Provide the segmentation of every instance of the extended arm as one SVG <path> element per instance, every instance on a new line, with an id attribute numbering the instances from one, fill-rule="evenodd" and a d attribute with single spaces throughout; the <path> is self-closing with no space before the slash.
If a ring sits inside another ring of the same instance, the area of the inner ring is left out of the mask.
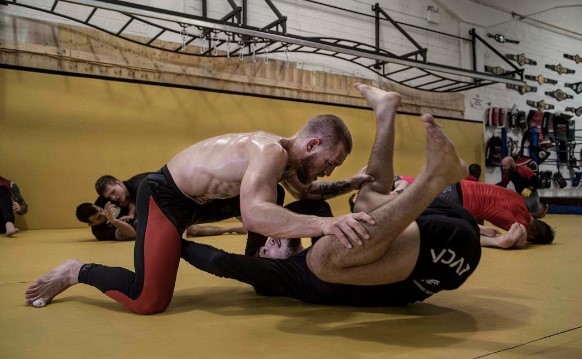
<path id="1" fill-rule="evenodd" d="M 240 226 L 235 226 L 221 227 L 206 225 L 193 225 L 187 228 L 187 234 L 194 236 L 213 236 L 232 233 L 237 234 L 246 234 L 247 232 Z"/>
<path id="2" fill-rule="evenodd" d="M 495 237 L 501 234 L 501 232 L 495 228 L 493 227 L 489 227 L 481 225 L 479 225 L 480 235 L 488 237 Z"/>
<path id="3" fill-rule="evenodd" d="M 276 204 L 277 183 L 283 172 L 287 161 L 287 153 L 278 147 L 272 146 L 254 149 L 255 153 L 249 154 L 250 162 L 241 183 L 240 196 L 241 211 L 243 224 L 247 231 L 260 233 L 264 235 L 285 238 L 317 237 L 326 234 L 335 234 L 344 244 L 349 246 L 348 236 L 355 243 L 362 243 L 360 237 L 367 238 L 367 232 L 358 220 L 362 220 L 372 224 L 373 222 L 370 216 L 364 213 L 358 213 L 337 217 L 326 218 L 296 214 Z"/>
<path id="4" fill-rule="evenodd" d="M 299 182 L 295 176 L 282 182 L 285 188 L 292 194 L 294 198 L 300 199 L 319 200 L 325 200 L 339 196 L 361 188 L 362 184 L 369 181 L 373 181 L 373 179 L 370 175 L 363 173 L 359 173 L 350 178 L 342 180 L 328 182 L 324 181 L 318 181 L 314 182 L 309 185 L 304 185 Z"/>
<path id="5" fill-rule="evenodd" d="M 524 247 L 526 243 L 527 237 L 527 232 L 524 226 L 517 222 L 515 222 L 511 227 L 507 233 L 502 234 L 497 231 L 497 234 L 493 236 L 483 234 L 483 230 L 481 230 L 480 242 L 481 246 L 488 247 L 492 247 L 504 249 L 519 249 Z"/>

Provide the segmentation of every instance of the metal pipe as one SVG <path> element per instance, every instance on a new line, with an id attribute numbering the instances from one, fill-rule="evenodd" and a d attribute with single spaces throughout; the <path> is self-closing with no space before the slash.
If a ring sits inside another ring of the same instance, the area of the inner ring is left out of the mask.
<path id="1" fill-rule="evenodd" d="M 270 40 L 330 51 L 334 51 L 350 55 L 408 66 L 433 71 L 466 77 L 522 86 L 527 84 L 523 81 L 491 74 L 456 68 L 451 66 L 400 58 L 380 54 L 366 50 L 357 50 L 339 45 L 332 45 L 316 42 L 294 35 L 281 35 L 246 26 L 234 26 L 211 19 L 207 19 L 192 15 L 122 1 L 106 0 L 60 0 L 65 2 L 110 10 L 167 21 L 203 27 L 232 33 L 236 33 L 253 37 L 258 37 Z"/>

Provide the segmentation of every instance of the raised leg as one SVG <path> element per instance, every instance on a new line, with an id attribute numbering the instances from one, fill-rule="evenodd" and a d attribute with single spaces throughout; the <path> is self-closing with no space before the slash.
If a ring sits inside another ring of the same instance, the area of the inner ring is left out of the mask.
<path id="1" fill-rule="evenodd" d="M 388 200 L 387 196 L 392 188 L 394 172 L 393 169 L 393 160 L 396 111 L 401 102 L 401 98 L 399 94 L 394 92 L 387 92 L 380 89 L 361 84 L 354 85 L 375 111 L 376 121 L 376 137 L 366 169 L 366 173 L 374 177 L 376 181 L 364 183 L 358 195 L 356 203 L 354 207 L 354 211 L 362 211 L 369 212 L 383 204 Z"/>
<path id="2" fill-rule="evenodd" d="M 459 181 L 467 175 L 468 171 L 465 164 L 458 155 L 453 145 L 441 128 L 430 115 L 425 114 L 420 117 L 426 129 L 426 159 L 422 171 L 411 186 L 393 200 L 370 212 L 377 224 L 368 228 L 371 238 L 362 246 L 346 249 L 332 236 L 323 237 L 308 253 L 308 266 L 320 279 L 331 282 L 355 284 L 373 284 L 390 283 L 405 278 L 413 268 L 417 258 L 420 238 L 417 225 L 412 223 L 447 185 Z M 392 157 L 373 148 L 370 162 L 386 165 L 386 161 L 391 161 Z M 383 135 L 391 136 L 387 133 L 394 130 L 389 127 L 380 125 L 378 131 L 387 131 Z M 383 144 L 376 142 L 374 146 L 385 146 L 389 148 L 392 144 Z M 382 111 L 382 107 L 373 105 L 376 111 Z M 381 97 L 376 94 L 371 100 Z M 375 94 L 382 90 L 375 89 Z M 368 191 L 373 191 L 373 185 Z M 378 134 L 378 139 L 383 134 Z"/>

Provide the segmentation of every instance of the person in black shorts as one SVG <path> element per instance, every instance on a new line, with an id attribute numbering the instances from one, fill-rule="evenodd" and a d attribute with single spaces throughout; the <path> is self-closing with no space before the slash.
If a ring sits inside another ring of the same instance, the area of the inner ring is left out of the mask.
<path id="1" fill-rule="evenodd" d="M 400 305 L 421 301 L 442 290 L 452 290 L 461 286 L 474 271 L 479 263 L 481 252 L 478 227 L 471 215 L 455 203 L 435 197 L 448 185 L 466 177 L 467 169 L 444 133 L 429 114 L 421 116 L 427 131 L 427 156 L 425 166 L 413 184 L 401 194 L 390 195 L 393 178 L 392 164 L 395 114 L 400 101 L 399 95 L 360 85 L 359 90 L 375 110 L 377 121 L 377 136 L 366 171 L 374 180 L 363 185 L 356 200 L 355 209 L 369 213 L 377 224 L 369 227 L 370 238 L 361 246 L 346 248 L 333 236 L 324 236 L 308 249 L 286 259 L 259 258 L 226 253 L 210 246 L 187 241 L 182 243 L 182 258 L 198 268 L 218 276 L 235 279 L 252 285 L 259 294 L 271 296 L 285 296 L 312 303 L 331 305 L 373 306 Z"/>
<path id="2" fill-rule="evenodd" d="M 197 268 L 220 277 L 230 278 L 252 285 L 258 294 L 268 296 L 282 296 L 296 299 L 304 302 L 325 305 L 366 306 L 395 306 L 422 301 L 440 291 L 456 289 L 466 280 L 476 267 L 480 257 L 479 244 L 474 242 L 476 227 L 472 225 L 473 219 L 459 206 L 443 199 L 436 199 L 416 221 L 422 233 L 418 260 L 411 274 L 403 280 L 385 284 L 367 285 L 331 283 L 320 279 L 307 267 L 307 256 L 311 248 L 306 249 L 286 259 L 264 258 L 228 253 L 211 246 L 184 240 L 182 248 L 182 257 Z M 298 244 L 293 240 L 287 240 L 287 245 L 293 250 Z"/>

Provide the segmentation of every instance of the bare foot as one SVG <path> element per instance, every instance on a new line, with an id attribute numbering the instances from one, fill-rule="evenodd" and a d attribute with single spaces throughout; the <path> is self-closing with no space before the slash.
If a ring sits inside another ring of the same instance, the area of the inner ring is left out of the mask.
<path id="1" fill-rule="evenodd" d="M 73 285 L 78 284 L 78 276 L 80 269 L 83 264 L 79 260 L 73 259 L 65 261 L 63 264 L 45 274 L 32 284 L 25 292 L 25 299 L 27 304 L 32 305 L 36 300 L 36 303 L 46 303 L 43 305 L 33 305 L 36 307 L 44 306 L 50 303 L 54 297 Z"/>
<path id="2" fill-rule="evenodd" d="M 10 237 L 12 236 L 20 231 L 18 228 L 16 228 L 12 222 L 6 222 L 5 226 L 6 228 L 5 236 Z"/>
<path id="3" fill-rule="evenodd" d="M 436 123 L 431 115 L 424 113 L 421 117 L 426 129 L 426 146 L 427 154 L 425 167 L 434 179 L 440 179 L 444 181 L 445 186 L 459 181 L 468 175 L 468 169 L 465 163 L 459 156 L 455 148 L 440 126 Z"/>
<path id="4" fill-rule="evenodd" d="M 374 109 L 378 118 L 384 118 L 389 115 L 394 115 L 401 102 L 401 96 L 395 92 L 389 92 L 357 82 L 354 86 Z"/>

